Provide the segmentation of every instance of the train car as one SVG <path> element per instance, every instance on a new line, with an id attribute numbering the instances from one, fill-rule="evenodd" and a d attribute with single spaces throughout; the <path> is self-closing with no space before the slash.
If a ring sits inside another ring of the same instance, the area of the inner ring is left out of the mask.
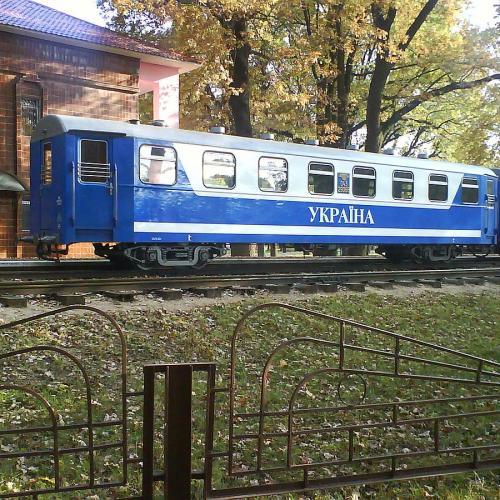
<path id="1" fill-rule="evenodd" d="M 158 126 L 65 116 L 49 115 L 41 120 L 33 133 L 31 145 L 32 238 L 42 259 L 57 256 L 73 243 L 89 242 L 94 244 L 96 254 L 114 260 L 126 260 L 143 269 L 176 266 L 202 266 L 212 258 L 222 255 L 229 243 L 268 243 L 295 244 L 309 249 L 329 245 L 375 245 L 380 253 L 393 260 L 408 258 L 425 261 L 449 260 L 466 248 L 480 254 L 498 250 L 498 176 L 489 168 L 396 156 L 174 129 Z"/>

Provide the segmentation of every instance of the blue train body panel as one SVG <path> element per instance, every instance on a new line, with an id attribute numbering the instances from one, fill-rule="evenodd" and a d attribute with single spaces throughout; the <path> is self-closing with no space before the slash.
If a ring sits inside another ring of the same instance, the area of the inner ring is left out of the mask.
<path id="1" fill-rule="evenodd" d="M 408 243 L 415 241 L 465 243 L 473 243 L 480 240 L 489 241 L 482 233 L 480 224 L 482 208 L 456 205 L 447 210 L 440 210 L 440 217 L 434 217 L 430 209 L 404 207 L 400 208 L 359 204 L 332 204 L 291 201 L 262 200 L 203 197 L 190 192 L 168 191 L 156 194 L 144 188 L 138 188 L 135 197 L 135 238 L 139 241 L 180 241 L 217 241 L 242 241 L 251 236 L 251 241 L 262 241 L 253 239 L 260 236 L 264 242 L 302 241 L 321 242 L 335 241 L 342 242 L 389 242 Z"/>
<path id="2" fill-rule="evenodd" d="M 236 138 L 95 120 L 58 117 L 47 117 L 40 122 L 32 141 L 31 158 L 31 177 L 32 195 L 32 232 L 36 239 L 48 238 L 55 243 L 66 244 L 82 242 L 177 243 L 226 243 L 239 242 L 365 244 L 419 244 L 498 245 L 499 221 L 498 195 L 500 184 L 493 171 L 483 168 L 347 151 L 245 139 L 235 143 Z M 318 196 L 307 191 L 307 170 L 312 160 L 326 162 L 349 179 L 356 165 L 375 167 L 377 177 L 377 194 L 372 198 L 356 198 L 348 193 Z M 140 180 L 139 151 L 142 145 L 173 148 L 176 153 L 176 179 L 172 186 L 147 184 Z M 202 153 L 209 150 L 228 151 L 236 160 L 235 189 L 207 189 L 202 182 Z M 282 193 L 263 192 L 257 188 L 257 159 L 264 155 L 286 158 L 288 190 Z M 395 200 L 389 195 L 393 172 L 403 168 L 412 173 L 415 193 L 412 200 Z M 446 174 L 449 199 L 446 203 L 432 203 L 426 198 L 429 174 Z M 478 203 L 466 204 L 461 197 L 461 183 L 464 177 L 477 181 Z M 44 162 L 51 165 L 51 182 L 44 178 Z M 83 146 L 90 151 L 84 159 Z M 99 161 L 93 163 L 93 153 Z"/>

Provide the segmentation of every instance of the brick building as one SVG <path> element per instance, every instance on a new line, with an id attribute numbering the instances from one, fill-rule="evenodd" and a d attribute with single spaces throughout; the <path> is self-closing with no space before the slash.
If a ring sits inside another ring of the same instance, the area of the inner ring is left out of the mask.
<path id="1" fill-rule="evenodd" d="M 37 195 L 29 192 L 29 146 L 31 130 L 42 115 L 55 113 L 125 121 L 138 118 L 138 100 L 140 93 L 153 92 L 154 119 L 164 119 L 169 126 L 178 127 L 179 75 L 198 66 L 196 62 L 172 52 L 123 36 L 112 31 L 89 23 L 29 0 L 0 0 L 0 258 L 25 257 L 33 255 L 33 248 L 18 243 L 18 238 L 27 233 L 30 196 Z M 90 248 L 81 246 L 73 251 L 73 256 L 88 254 Z"/>

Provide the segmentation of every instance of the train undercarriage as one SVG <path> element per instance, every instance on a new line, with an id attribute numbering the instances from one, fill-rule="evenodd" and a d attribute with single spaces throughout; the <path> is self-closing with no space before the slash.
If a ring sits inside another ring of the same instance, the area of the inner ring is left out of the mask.
<path id="1" fill-rule="evenodd" d="M 201 269 L 212 260 L 227 253 L 226 244 L 172 244 L 168 245 L 154 244 L 145 245 L 130 243 L 94 243 L 95 254 L 123 267 L 134 267 L 145 271 L 163 269 L 186 268 Z M 483 258 L 492 253 L 500 253 L 500 248 L 493 246 L 423 245 L 380 245 L 375 247 L 375 252 L 394 263 L 412 262 L 421 263 L 448 262 L 465 253 L 473 254 L 478 258 Z M 62 256 L 68 254 L 68 246 L 39 241 L 37 245 L 37 253 L 39 258 L 46 260 L 58 260 Z M 338 250 L 347 248 L 342 246 L 320 244 L 294 245 L 296 249 L 317 256 L 327 256 L 338 255 Z M 366 245 L 349 246 L 349 255 L 353 255 L 352 248 L 367 249 Z"/>
<path id="2" fill-rule="evenodd" d="M 449 245 L 379 245 L 375 247 L 375 252 L 393 263 L 412 262 L 420 263 L 447 262 L 452 260 L 463 253 L 469 253 L 479 258 L 483 258 L 492 253 L 500 253 L 499 247 L 485 245 L 477 246 Z M 343 250 L 345 247 L 333 245 L 296 245 L 296 248 L 316 256 L 321 256 L 336 255 L 338 250 Z M 349 255 L 357 255 L 358 253 L 352 253 L 352 248 L 362 249 L 368 246 L 359 245 L 357 246 L 349 246 Z"/>
<path id="3" fill-rule="evenodd" d="M 455 245 L 418 245 L 412 246 L 400 245 L 396 246 L 388 245 L 377 247 L 376 252 L 386 258 L 390 261 L 396 263 L 407 261 L 426 263 L 435 262 L 447 262 L 452 260 L 463 252 L 463 248 Z"/>
<path id="4" fill-rule="evenodd" d="M 499 253 L 500 249 L 492 245 L 467 246 L 449 245 L 417 245 L 415 246 L 387 245 L 378 247 L 375 252 L 386 257 L 389 261 L 397 263 L 406 261 L 410 261 L 418 263 L 449 262 L 458 256 L 464 253 L 468 253 L 482 259 L 491 253 Z"/>
<path id="5" fill-rule="evenodd" d="M 152 244 L 148 245 L 128 244 L 120 243 L 115 245 L 98 243 L 94 245 L 96 255 L 106 258 L 118 264 L 128 265 L 132 265 L 142 270 L 149 270 L 170 268 L 187 267 L 197 269 L 201 269 L 213 259 L 226 254 L 226 245 L 218 244 L 202 244 L 188 245 L 182 244 L 164 245 Z"/>

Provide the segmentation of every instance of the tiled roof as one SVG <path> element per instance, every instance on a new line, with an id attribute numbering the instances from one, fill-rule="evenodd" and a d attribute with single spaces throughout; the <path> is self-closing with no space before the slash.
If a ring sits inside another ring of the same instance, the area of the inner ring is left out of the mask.
<path id="1" fill-rule="evenodd" d="M 171 51 L 164 50 L 157 47 L 126 36 L 82 20 L 30 0 L 0 0 L 0 28 L 4 25 L 51 35 L 63 37 L 88 43 L 153 56 L 181 61 L 197 63 L 196 60 Z"/>

